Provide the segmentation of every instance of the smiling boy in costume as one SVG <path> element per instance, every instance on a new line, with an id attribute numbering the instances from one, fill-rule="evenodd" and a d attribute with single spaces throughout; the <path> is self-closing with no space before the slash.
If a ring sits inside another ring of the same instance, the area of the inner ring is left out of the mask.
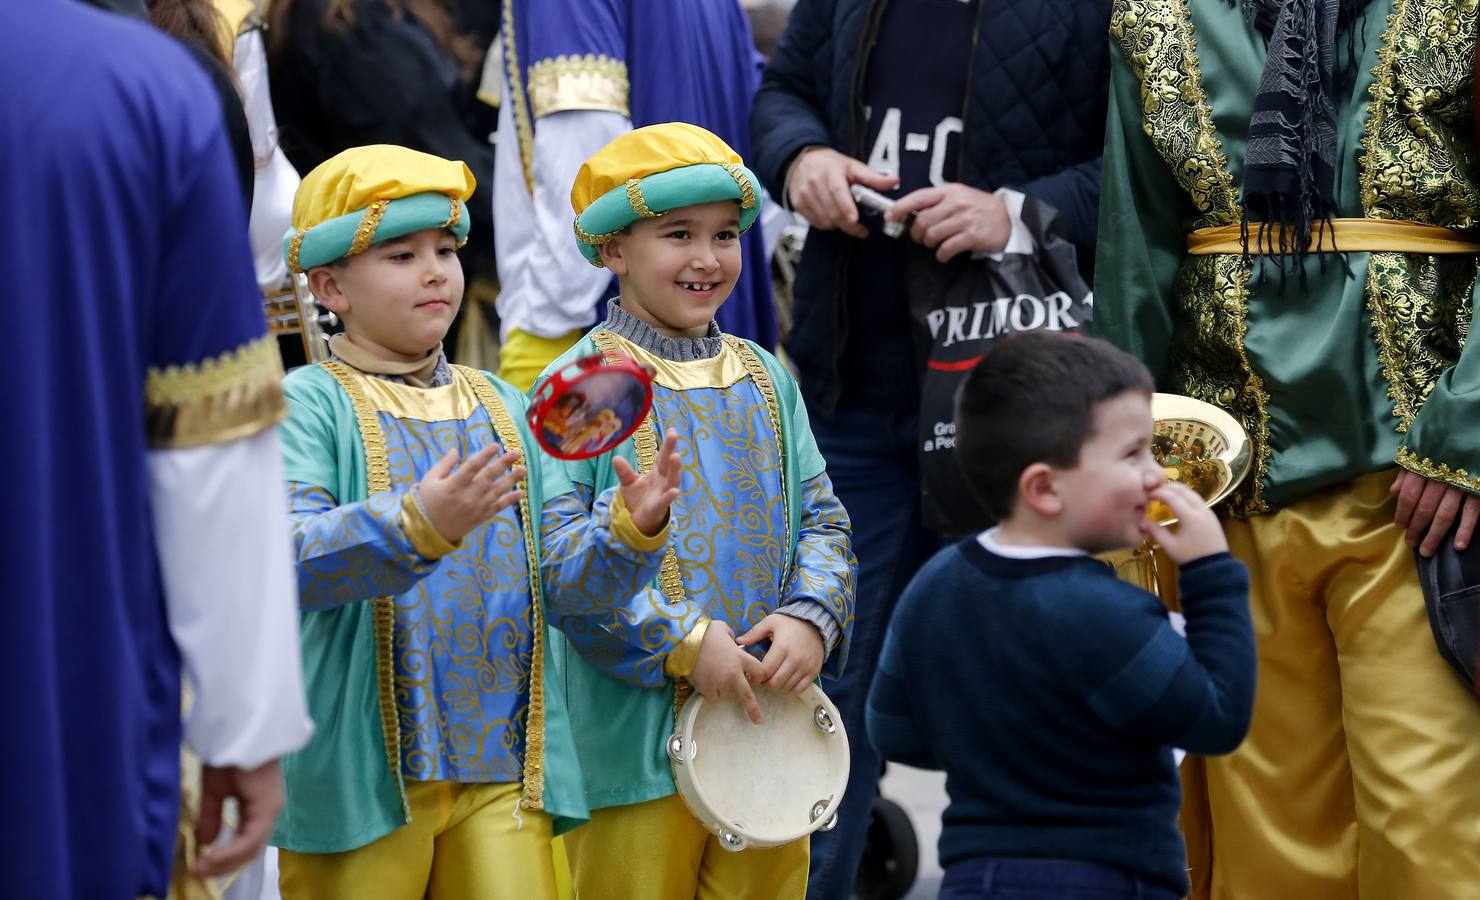
<path id="1" fill-rule="evenodd" d="M 678 488 L 671 440 L 653 473 L 641 478 L 619 467 L 618 487 L 583 503 L 560 471 L 541 461 L 520 467 L 522 449 L 531 446 L 523 394 L 485 373 L 446 363 L 440 343 L 462 300 L 463 278 L 456 251 L 466 239 L 473 178 L 465 165 L 392 145 L 348 149 L 317 167 L 302 183 L 283 250 L 292 271 L 307 272 L 314 294 L 345 321 L 345 333 L 331 340 L 332 361 L 296 371 L 284 382 L 290 414 L 283 430 L 300 591 L 302 638 L 310 711 L 321 727 L 310 746 L 284 761 L 288 800 L 274 837 L 280 856 L 282 894 L 287 898 L 553 898 L 550 837 L 586 813 L 562 694 L 546 689 L 547 603 L 570 623 L 597 612 L 574 604 L 630 594 L 655 577 L 666 536 L 667 508 Z"/>
<path id="2" fill-rule="evenodd" d="M 713 320 L 741 274 L 740 236 L 758 215 L 762 195 L 754 176 L 725 142 L 696 125 L 672 123 L 638 129 L 612 141 L 582 166 L 572 191 L 576 234 L 588 262 L 609 269 L 621 282 L 621 297 L 609 305 L 607 319 L 548 369 L 544 378 L 573 360 L 593 353 L 632 357 L 655 372 L 651 417 L 610 455 L 563 465 L 584 496 L 609 489 L 628 460 L 645 472 L 653 465 L 659 427 L 677 435 L 683 480 L 661 576 L 635 592 L 596 630 L 562 627 L 575 652 L 559 652 L 593 821 L 567 839 L 577 898 L 693 898 L 702 883 L 735 898 L 800 898 L 805 891 L 809 842 L 730 853 L 689 813 L 675 788 L 664 744 L 680 706 L 695 688 L 710 700 L 735 694 L 759 720 L 751 683 L 800 693 L 823 670 L 840 671 L 846 656 L 856 575 L 848 518 L 831 487 L 794 380 L 775 358 L 754 344 L 722 333 Z M 744 649 L 767 640 L 771 645 L 760 660 Z"/>

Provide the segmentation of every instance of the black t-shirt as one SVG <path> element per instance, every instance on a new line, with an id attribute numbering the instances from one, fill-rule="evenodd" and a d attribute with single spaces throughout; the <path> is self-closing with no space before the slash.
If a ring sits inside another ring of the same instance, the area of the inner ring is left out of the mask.
<path id="1" fill-rule="evenodd" d="M 863 157 L 870 167 L 900 175 L 900 187 L 886 195 L 897 198 L 915 190 L 956 180 L 965 95 L 978 0 L 889 0 L 881 21 L 875 45 L 868 58 L 865 91 L 867 122 Z M 846 300 L 848 327 L 841 367 L 843 386 L 841 403 L 897 412 L 912 412 L 918 405 L 918 384 L 906 297 L 906 258 L 912 242 L 907 233 L 894 240 L 879 231 L 880 219 L 859 210 L 871 233 L 867 240 L 853 242 Z"/>

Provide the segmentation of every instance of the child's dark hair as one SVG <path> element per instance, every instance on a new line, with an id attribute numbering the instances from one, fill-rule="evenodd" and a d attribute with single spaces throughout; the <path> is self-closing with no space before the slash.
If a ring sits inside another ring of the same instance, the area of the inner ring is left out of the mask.
<path id="1" fill-rule="evenodd" d="M 1067 469 L 1077 464 L 1082 446 L 1093 435 L 1095 406 L 1130 390 L 1149 394 L 1154 390 L 1151 374 L 1141 362 L 1100 339 L 1050 332 L 1030 332 L 1006 338 L 987 352 L 958 389 L 955 401 L 956 459 L 968 485 L 990 512 L 999 519 L 1009 516 L 1016 498 L 1018 477 L 1036 461 Z"/>

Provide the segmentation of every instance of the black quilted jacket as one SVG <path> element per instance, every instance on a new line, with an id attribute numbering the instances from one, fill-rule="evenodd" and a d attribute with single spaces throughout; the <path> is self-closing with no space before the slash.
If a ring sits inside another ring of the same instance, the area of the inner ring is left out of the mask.
<path id="1" fill-rule="evenodd" d="M 1056 207 L 1086 269 L 1093 259 L 1107 94 L 1109 0 L 980 0 L 963 123 L 958 181 L 987 190 L 1009 186 Z M 749 161 L 774 198 L 781 198 L 786 167 L 802 147 L 819 143 L 864 158 L 864 81 L 869 55 L 887 0 L 799 0 L 766 70 L 752 110 L 752 153 Z M 848 327 L 844 298 L 851 241 L 839 232 L 811 232 L 797 276 L 793 328 L 786 342 L 809 406 L 826 416 L 835 408 L 840 390 L 837 368 Z"/>

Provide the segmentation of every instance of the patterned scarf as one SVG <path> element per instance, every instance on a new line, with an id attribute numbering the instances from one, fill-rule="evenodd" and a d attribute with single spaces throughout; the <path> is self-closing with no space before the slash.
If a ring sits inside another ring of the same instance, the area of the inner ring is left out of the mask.
<path id="1" fill-rule="evenodd" d="M 1313 231 L 1327 226 L 1335 211 L 1334 180 L 1336 148 L 1336 36 L 1358 16 L 1368 0 L 1242 0 L 1245 17 L 1268 39 L 1268 53 L 1255 100 L 1248 136 L 1244 183 L 1244 227 L 1246 248 L 1251 221 L 1259 224 L 1255 245 L 1261 250 L 1299 258 L 1306 255 Z M 1355 69 L 1355 48 L 1350 47 L 1348 69 Z"/>

